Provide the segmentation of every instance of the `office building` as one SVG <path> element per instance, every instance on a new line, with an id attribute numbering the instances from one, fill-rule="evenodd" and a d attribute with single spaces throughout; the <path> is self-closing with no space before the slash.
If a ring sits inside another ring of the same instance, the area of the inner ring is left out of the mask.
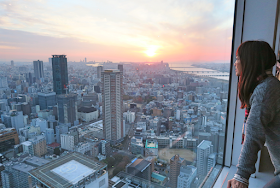
<path id="1" fill-rule="evenodd" d="M 34 155 L 40 157 L 44 156 L 47 152 L 46 143 L 46 139 L 45 135 L 41 135 L 37 136 L 28 140 L 28 141 L 32 142 L 33 147 L 34 151 Z"/>
<path id="2" fill-rule="evenodd" d="M 34 74 L 36 78 L 37 79 L 39 80 L 40 78 L 44 78 L 44 74 L 43 61 L 39 61 L 40 60 L 36 61 L 33 61 L 34 73 Z"/>
<path id="3" fill-rule="evenodd" d="M 20 158 L 15 162 L 11 161 L 5 164 L 5 170 L 1 172 L 3 184 L 3 188 L 18 188 L 35 187 L 36 180 L 30 176 L 29 172 L 32 170 L 36 169 L 36 167 L 39 167 L 48 163 L 49 163 L 49 161 L 35 156 L 26 156 L 24 159 Z"/>
<path id="4" fill-rule="evenodd" d="M 113 183 L 112 188 L 148 188 L 166 188 L 166 186 L 161 185 L 158 183 L 154 183 L 152 182 L 134 175 L 121 171 L 113 178 L 110 180 L 114 180 L 111 182 Z"/>
<path id="5" fill-rule="evenodd" d="M 32 157 L 34 154 L 34 150 L 33 145 L 31 141 L 26 141 L 21 143 L 23 150 L 23 152 L 31 155 Z"/>
<path id="6" fill-rule="evenodd" d="M 5 129 L 1 129 L 0 132 L 0 153 L 7 151 L 8 149 L 12 149 L 14 146 L 15 145 L 19 144 L 19 141 L 18 134 L 15 128 L 7 128 Z"/>
<path id="7" fill-rule="evenodd" d="M 196 167 L 191 165 L 186 165 L 188 166 L 181 166 L 180 169 L 180 173 L 178 177 L 177 183 L 177 187 L 180 188 L 191 188 L 191 183 L 193 182 L 197 175 L 197 169 Z"/>
<path id="8" fill-rule="evenodd" d="M 8 86 L 7 77 L 1 76 L 0 79 L 0 88 L 8 88 Z"/>
<path id="9" fill-rule="evenodd" d="M 24 127 L 24 125 L 23 112 L 21 111 L 18 112 L 14 111 L 11 113 L 10 114 L 11 120 L 11 124 L 13 128 L 15 128 L 18 132 L 19 130 L 19 129 Z"/>
<path id="10" fill-rule="evenodd" d="M 67 60 L 66 55 L 53 55 L 52 62 L 53 81 L 53 91 L 58 95 L 62 94 L 66 94 L 66 90 L 68 83 L 68 75 Z"/>
<path id="11" fill-rule="evenodd" d="M 76 120 L 78 119 L 77 106 L 77 94 L 62 94 L 64 95 L 59 95 L 57 96 L 58 112 L 58 121 L 61 123 L 70 123 L 73 125 Z"/>
<path id="12" fill-rule="evenodd" d="M 118 64 L 118 70 L 123 73 L 123 64 Z"/>
<path id="13" fill-rule="evenodd" d="M 102 100 L 103 106 L 102 104 L 103 130 L 104 136 L 106 140 L 110 140 L 113 144 L 119 141 L 124 137 L 123 132 L 123 106 L 122 77 L 121 72 L 118 70 L 105 70 L 102 74 Z"/>
<path id="14" fill-rule="evenodd" d="M 11 65 L 13 68 L 14 64 L 14 61 L 12 59 L 11 61 Z"/>
<path id="15" fill-rule="evenodd" d="M 215 167 L 217 159 L 217 154 L 216 153 L 212 153 L 208 156 L 207 163 L 207 173 L 210 171 L 212 167 Z"/>
<path id="16" fill-rule="evenodd" d="M 108 188 L 108 173 L 106 169 L 107 165 L 99 161 L 96 161 L 80 153 L 73 152 L 68 154 L 50 162 L 42 167 L 38 167 L 28 173 L 32 176 L 32 177 L 36 179 L 36 187 L 63 188 L 73 187 L 96 188 Z M 66 170 L 60 170 L 64 168 Z M 71 167 L 75 167 L 74 169 Z"/>
<path id="17" fill-rule="evenodd" d="M 208 157 L 212 152 L 213 154 L 213 146 L 211 141 L 203 140 L 197 147 L 197 172 L 199 176 L 206 176 L 207 174 L 207 167 Z"/>
<path id="18" fill-rule="evenodd" d="M 110 142 L 105 140 L 101 140 L 99 144 L 99 149 L 100 147 L 99 152 L 100 153 L 105 156 L 110 156 L 111 152 Z"/>
<path id="19" fill-rule="evenodd" d="M 131 153 L 135 154 L 136 155 L 140 154 L 140 155 L 144 156 L 144 149 L 143 138 L 141 137 L 134 137 L 134 135 L 131 139 Z"/>
<path id="20" fill-rule="evenodd" d="M 79 141 L 79 136 L 78 132 L 74 131 L 72 132 L 67 133 L 69 134 L 61 134 L 60 136 L 61 148 L 71 151 L 75 151 L 74 150 L 75 145 L 77 145 Z"/>
<path id="21" fill-rule="evenodd" d="M 99 114 L 97 109 L 93 107 L 80 107 L 78 110 L 77 115 L 78 113 L 78 119 L 82 119 L 80 120 L 88 122 L 93 120 L 98 119 Z"/>
<path id="22" fill-rule="evenodd" d="M 97 69 L 97 78 L 101 79 L 101 74 L 103 71 L 103 66 L 98 66 Z"/>
<path id="23" fill-rule="evenodd" d="M 43 110 L 48 109 L 48 107 L 51 107 L 56 105 L 56 93 L 54 92 L 46 92 L 44 93 L 38 92 L 38 98 L 40 109 Z"/>
<path id="24" fill-rule="evenodd" d="M 184 158 L 179 157 L 179 155 L 177 155 L 173 156 L 170 160 L 170 187 L 173 188 L 177 188 L 177 179 L 180 173 L 180 169 L 184 162 Z"/>
<path id="25" fill-rule="evenodd" d="M 147 179 L 145 180 L 151 181 L 151 173 L 152 175 L 151 167 L 151 163 L 143 159 L 139 159 L 135 158 L 131 163 L 126 166 L 126 173 L 128 173 L 132 175 L 136 176 L 140 178 Z"/>
<path id="26" fill-rule="evenodd" d="M 55 142 L 54 137 L 54 129 L 50 128 L 47 128 L 45 132 L 46 140 L 46 144 L 53 144 L 51 143 Z"/>

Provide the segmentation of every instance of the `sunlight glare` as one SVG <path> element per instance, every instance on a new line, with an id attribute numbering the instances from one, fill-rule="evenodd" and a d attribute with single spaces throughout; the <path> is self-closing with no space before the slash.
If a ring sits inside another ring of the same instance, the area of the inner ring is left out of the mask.
<path id="1" fill-rule="evenodd" d="M 149 46 L 145 52 L 147 56 L 152 57 L 156 55 L 156 52 L 158 48 L 157 46 L 151 45 L 153 46 Z"/>

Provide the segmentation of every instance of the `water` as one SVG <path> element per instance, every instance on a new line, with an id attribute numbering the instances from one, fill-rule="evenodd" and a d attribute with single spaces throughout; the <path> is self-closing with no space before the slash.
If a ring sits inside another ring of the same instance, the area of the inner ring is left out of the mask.
<path id="1" fill-rule="evenodd" d="M 229 80 L 229 73 L 227 72 L 222 72 L 215 70 L 203 68 L 200 68 L 192 66 L 193 63 L 186 63 L 182 64 L 170 64 L 169 66 L 171 70 L 183 71 L 184 72 L 191 74 L 198 75 L 196 76 L 209 77 L 224 80 Z"/>

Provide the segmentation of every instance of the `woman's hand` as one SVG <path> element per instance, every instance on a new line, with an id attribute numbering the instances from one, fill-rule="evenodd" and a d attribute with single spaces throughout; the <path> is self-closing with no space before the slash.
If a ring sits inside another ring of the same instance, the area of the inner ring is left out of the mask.
<path id="1" fill-rule="evenodd" d="M 228 181 L 227 188 L 248 188 L 248 186 L 234 179 L 232 179 Z"/>

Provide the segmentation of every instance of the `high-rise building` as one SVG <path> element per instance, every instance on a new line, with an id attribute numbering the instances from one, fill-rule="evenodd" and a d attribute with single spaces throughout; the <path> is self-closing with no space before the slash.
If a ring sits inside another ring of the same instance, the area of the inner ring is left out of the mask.
<path id="1" fill-rule="evenodd" d="M 0 88 L 7 88 L 8 86 L 7 77 L 1 76 L 0 79 Z"/>
<path id="2" fill-rule="evenodd" d="M 38 94 L 38 98 L 39 104 L 41 110 L 48 109 L 49 106 L 55 106 L 56 104 L 56 93 L 54 92 L 49 92 L 43 93 L 39 92 Z"/>
<path id="3" fill-rule="evenodd" d="M 179 188 L 191 188 L 191 184 L 192 182 L 195 178 L 197 174 L 197 168 L 191 165 L 186 165 L 188 166 L 181 166 L 180 171 L 180 173 L 178 177 L 177 186 Z"/>
<path id="4" fill-rule="evenodd" d="M 97 78 L 101 78 L 101 74 L 103 71 L 103 66 L 98 66 L 97 69 Z"/>
<path id="5" fill-rule="evenodd" d="M 217 154 L 216 153 L 212 153 L 208 156 L 207 161 L 207 174 L 211 169 L 211 168 L 215 166 L 216 164 L 217 158 Z"/>
<path id="6" fill-rule="evenodd" d="M 53 81 L 53 91 L 56 92 L 57 95 L 62 94 L 66 94 L 66 90 L 68 83 L 68 75 L 67 60 L 66 55 L 53 55 L 52 62 Z"/>
<path id="7" fill-rule="evenodd" d="M 85 64 L 87 62 L 87 58 L 85 58 Z"/>
<path id="8" fill-rule="evenodd" d="M 40 60 L 36 61 L 33 61 L 34 73 L 34 74 L 36 78 L 37 79 L 44 78 L 44 74 L 43 61 L 39 61 Z"/>
<path id="9" fill-rule="evenodd" d="M 120 141 L 124 136 L 123 133 L 123 112 L 122 108 L 123 108 L 122 76 L 120 71 L 118 70 L 105 70 L 102 74 L 102 104 L 103 130 L 103 134 L 106 140 L 110 140 L 113 143 Z"/>
<path id="10" fill-rule="evenodd" d="M 78 132 L 73 132 L 66 134 L 62 134 L 60 135 L 61 147 L 62 148 L 67 150 L 74 151 L 74 148 L 77 143 L 78 145 Z"/>
<path id="11" fill-rule="evenodd" d="M 201 176 L 205 176 L 207 173 L 207 167 L 208 157 L 212 152 L 213 154 L 213 146 L 211 141 L 203 140 L 197 147 L 197 165 L 198 175 Z"/>
<path id="12" fill-rule="evenodd" d="M 11 65 L 13 68 L 14 64 L 14 61 L 12 59 L 11 61 Z"/>
<path id="13" fill-rule="evenodd" d="M 70 123 L 73 125 L 76 120 L 78 119 L 77 108 L 77 94 L 62 94 L 64 95 L 59 95 L 57 96 L 58 112 L 58 121 L 61 123 Z"/>
<path id="14" fill-rule="evenodd" d="M 28 140 L 31 142 L 32 142 L 34 151 L 34 155 L 40 157 L 46 154 L 47 152 L 46 142 L 46 138 L 45 135 L 41 135 L 37 136 L 31 139 Z"/>
<path id="15" fill-rule="evenodd" d="M 179 157 L 179 155 L 177 155 L 173 156 L 170 160 L 170 186 L 173 188 L 177 188 L 177 179 L 180 173 L 180 168 L 184 161 L 184 158 Z"/>

